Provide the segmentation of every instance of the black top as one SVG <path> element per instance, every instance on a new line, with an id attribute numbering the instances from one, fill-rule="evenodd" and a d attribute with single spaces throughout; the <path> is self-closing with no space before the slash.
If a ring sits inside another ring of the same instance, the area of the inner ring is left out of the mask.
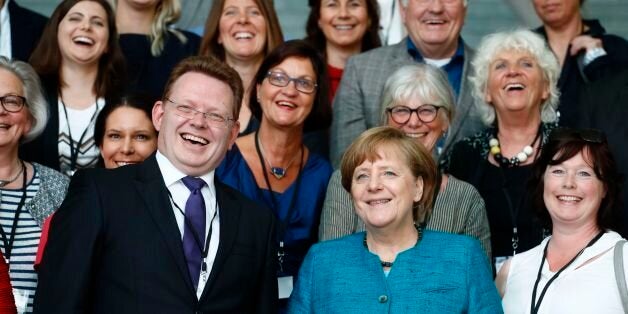
<path id="1" fill-rule="evenodd" d="M 535 217 L 530 198 L 526 191 L 526 183 L 532 172 L 532 165 L 507 168 L 501 168 L 492 164 L 485 159 L 482 165 L 485 169 L 478 186 L 476 187 L 485 202 L 491 234 L 492 251 L 494 256 L 511 256 L 513 252 L 512 242 L 513 230 L 513 216 L 517 218 L 515 220 L 518 230 L 518 253 L 526 251 L 538 245 L 542 239 L 542 229 Z M 513 205 L 508 205 L 506 192 Z"/>
<path id="2" fill-rule="evenodd" d="M 181 30 L 179 30 L 187 39 L 186 43 L 181 42 L 177 37 L 170 33 L 166 38 L 164 48 L 162 52 L 159 56 L 155 57 L 151 55 L 151 43 L 148 35 L 142 34 L 120 34 L 119 41 L 121 48 L 126 60 L 128 77 L 130 83 L 129 92 L 142 92 L 156 98 L 161 98 L 163 90 L 171 71 L 178 62 L 189 56 L 197 55 L 200 44 L 200 37 L 193 33 Z"/>
<path id="3" fill-rule="evenodd" d="M 599 57 L 585 67 L 582 60 L 585 54 L 585 50 L 581 50 L 579 54 L 572 56 L 568 54 L 565 58 L 557 85 L 561 93 L 559 105 L 560 118 L 559 122 L 561 126 L 573 127 L 575 125 L 578 113 L 575 106 L 578 101 L 578 94 L 587 83 L 600 80 L 605 81 L 608 76 L 617 73 L 628 65 L 628 41 L 616 35 L 607 34 L 605 30 L 601 25 L 598 20 L 582 20 L 589 29 L 581 34 L 602 39 L 603 47 L 607 54 L 606 56 Z M 547 41 L 547 37 L 544 27 L 539 27 L 535 31 L 541 34 Z"/>
<path id="4" fill-rule="evenodd" d="M 579 98 L 575 127 L 582 128 L 593 128 L 602 130 L 606 135 L 609 146 L 617 163 L 620 172 L 626 177 L 628 176 L 628 146 L 626 145 L 628 137 L 628 125 L 626 121 L 628 116 L 628 68 L 624 68 L 624 70 L 613 76 L 609 76 L 603 80 L 588 85 L 582 91 Z M 622 214 L 623 218 L 619 229 L 614 231 L 619 232 L 624 238 L 628 238 L 628 184 L 624 179 L 622 190 L 623 203 Z"/>
<path id="5" fill-rule="evenodd" d="M 48 20 L 45 16 L 22 7 L 13 1 L 9 0 L 8 9 L 10 19 L 11 37 L 11 43 L 12 59 L 15 59 L 27 62 L 31 54 L 38 42 L 42 34 L 44 28 Z"/>
<path id="6" fill-rule="evenodd" d="M 513 252 L 512 242 L 513 232 L 513 212 L 515 215 L 519 238 L 517 252 L 523 252 L 541 243 L 543 232 L 541 225 L 536 219 L 527 190 L 527 181 L 531 174 L 531 166 L 523 166 L 503 169 L 488 162 L 488 157 L 490 149 L 489 141 L 495 133 L 495 128 L 488 128 L 455 144 L 450 154 L 446 160 L 445 172 L 450 174 L 473 185 L 479 192 L 485 201 L 487 214 L 491 231 L 491 241 L 493 257 L 511 256 Z M 556 124 L 545 124 L 541 125 L 542 143 L 545 144 L 551 130 L 555 128 Z M 506 198 L 510 198 L 511 206 Z"/>

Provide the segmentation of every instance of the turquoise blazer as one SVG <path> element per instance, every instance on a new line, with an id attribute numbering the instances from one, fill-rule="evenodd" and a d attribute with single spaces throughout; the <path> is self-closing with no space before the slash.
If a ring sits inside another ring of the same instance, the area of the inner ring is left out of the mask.
<path id="1" fill-rule="evenodd" d="M 311 248 L 302 265 L 289 305 L 289 313 L 471 313 L 503 313 L 500 298 L 493 283 L 491 268 L 477 240 L 465 236 L 433 231 L 424 231 L 423 239 L 416 246 L 398 254 L 388 275 L 384 273 L 378 256 L 369 252 L 363 245 L 364 232 L 333 240 L 318 243 Z"/>

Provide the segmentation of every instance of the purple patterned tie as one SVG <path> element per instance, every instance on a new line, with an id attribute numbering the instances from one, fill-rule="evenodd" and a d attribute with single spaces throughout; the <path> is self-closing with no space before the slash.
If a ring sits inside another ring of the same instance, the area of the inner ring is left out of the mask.
<path id="1" fill-rule="evenodd" d="M 200 272 L 201 258 L 201 251 L 205 244 L 205 228 L 206 220 L 205 203 L 200 189 L 206 184 L 202 179 L 188 176 L 181 179 L 182 181 L 191 192 L 185 206 L 185 215 L 188 222 L 184 224 L 183 247 L 190 275 L 195 289 L 197 289 Z M 196 240 L 194 234 L 199 238 Z"/>

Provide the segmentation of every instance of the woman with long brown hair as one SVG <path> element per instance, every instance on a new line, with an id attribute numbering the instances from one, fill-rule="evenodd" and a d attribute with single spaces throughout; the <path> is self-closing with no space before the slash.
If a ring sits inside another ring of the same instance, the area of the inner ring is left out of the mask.
<path id="1" fill-rule="evenodd" d="M 122 81 L 125 77 L 123 56 L 118 44 L 114 13 L 107 0 L 66 0 L 61 2 L 53 13 L 40 42 L 31 57 L 30 62 L 42 79 L 50 108 L 50 119 L 43 134 L 23 148 L 22 153 L 26 160 L 35 161 L 69 175 L 79 168 L 92 167 L 97 163 L 99 153 L 93 138 L 93 127 L 96 117 L 105 105 L 109 97 L 123 86 Z"/>

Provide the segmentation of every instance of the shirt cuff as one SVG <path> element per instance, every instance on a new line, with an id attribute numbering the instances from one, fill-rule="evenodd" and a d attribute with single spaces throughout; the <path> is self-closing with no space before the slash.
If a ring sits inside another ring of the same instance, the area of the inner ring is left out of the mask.
<path id="1" fill-rule="evenodd" d="M 607 55 L 606 51 L 602 48 L 601 47 L 597 47 L 586 51 L 583 61 L 584 66 L 588 65 L 596 59 L 603 56 Z"/>

